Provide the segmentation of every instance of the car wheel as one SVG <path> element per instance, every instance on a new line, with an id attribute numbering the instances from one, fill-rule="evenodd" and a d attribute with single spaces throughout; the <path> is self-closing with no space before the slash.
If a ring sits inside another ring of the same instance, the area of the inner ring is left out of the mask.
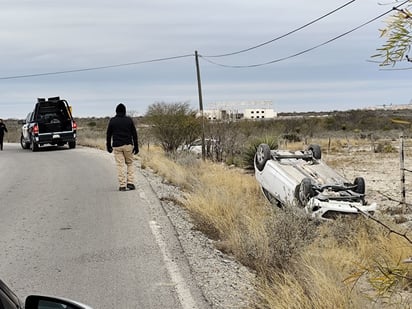
<path id="1" fill-rule="evenodd" d="M 68 142 L 68 145 L 70 149 L 72 149 L 76 147 L 76 141 L 71 141 L 73 142 Z"/>
<path id="2" fill-rule="evenodd" d="M 311 144 L 310 146 L 309 144 L 308 151 L 309 151 L 313 152 L 312 153 L 313 157 L 314 158 L 318 160 L 322 159 L 321 158 L 321 149 L 319 145 L 315 144 Z"/>
<path id="3" fill-rule="evenodd" d="M 261 171 L 263 170 L 266 163 L 271 157 L 271 152 L 270 148 L 268 144 L 260 144 L 257 149 L 255 156 L 255 160 L 256 166 L 259 171 Z"/>
<path id="4" fill-rule="evenodd" d="M 354 185 L 356 186 L 354 190 L 357 193 L 361 194 L 365 194 L 365 181 L 363 177 L 356 177 L 354 181 Z"/>
<path id="5" fill-rule="evenodd" d="M 311 198 L 314 196 L 314 191 L 312 185 L 311 179 L 309 178 L 303 178 L 298 189 L 299 190 L 298 195 L 299 202 L 301 205 L 302 206 L 306 206 L 306 205 L 310 199 Z"/>
<path id="6" fill-rule="evenodd" d="M 30 146 L 25 142 L 23 135 L 21 135 L 20 142 L 22 149 L 26 149 Z"/>
<path id="7" fill-rule="evenodd" d="M 37 143 L 35 143 L 34 139 L 32 136 L 31 143 L 31 147 L 30 147 L 33 152 L 34 152 L 38 151 L 39 147 Z"/>

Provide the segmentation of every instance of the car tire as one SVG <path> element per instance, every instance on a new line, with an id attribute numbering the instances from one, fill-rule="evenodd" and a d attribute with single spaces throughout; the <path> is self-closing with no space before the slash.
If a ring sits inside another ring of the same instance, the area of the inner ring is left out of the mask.
<path id="1" fill-rule="evenodd" d="M 264 169 L 266 163 L 271 157 L 271 152 L 270 148 L 268 144 L 260 144 L 257 148 L 257 150 L 255 156 L 255 163 L 258 170 L 261 171 Z"/>
<path id="2" fill-rule="evenodd" d="M 321 158 L 321 147 L 319 145 L 315 144 L 311 144 L 310 146 L 309 144 L 308 151 L 312 152 L 313 158 L 317 160 L 320 160 Z"/>
<path id="3" fill-rule="evenodd" d="M 21 135 L 20 142 L 22 149 L 28 149 L 30 146 L 30 144 L 25 141 L 23 135 Z"/>
<path id="4" fill-rule="evenodd" d="M 365 194 L 365 181 L 363 177 L 356 177 L 354 181 L 354 185 L 356 186 L 354 190 L 357 193 L 361 194 Z"/>
<path id="5" fill-rule="evenodd" d="M 68 145 L 70 149 L 74 149 L 76 146 L 76 141 L 70 141 L 72 142 L 68 142 Z"/>
<path id="6" fill-rule="evenodd" d="M 307 177 L 303 179 L 302 180 L 298 189 L 298 198 L 300 205 L 304 207 L 308 202 L 314 195 L 314 191 L 312 185 L 311 179 Z"/>
<path id="7" fill-rule="evenodd" d="M 32 136 L 31 143 L 30 147 L 32 151 L 33 152 L 34 152 L 38 151 L 39 147 L 38 144 L 34 142 L 34 138 Z"/>

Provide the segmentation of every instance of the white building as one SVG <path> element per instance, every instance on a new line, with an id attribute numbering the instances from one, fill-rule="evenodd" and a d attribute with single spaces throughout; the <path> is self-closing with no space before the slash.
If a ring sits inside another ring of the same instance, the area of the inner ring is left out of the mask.
<path id="1" fill-rule="evenodd" d="M 272 109 L 266 108 L 254 108 L 252 109 L 245 109 L 244 112 L 243 119 L 252 119 L 256 120 L 260 119 L 272 119 L 276 117 L 277 117 L 277 113 Z"/>
<path id="2" fill-rule="evenodd" d="M 210 120 L 215 120 L 234 121 L 244 119 L 251 119 L 255 120 L 270 119 L 277 117 L 277 113 L 271 108 L 273 102 L 269 101 L 242 101 L 240 102 L 219 102 L 212 104 L 212 109 L 208 109 L 203 111 L 203 116 Z M 199 111 L 196 116 L 201 116 Z"/>

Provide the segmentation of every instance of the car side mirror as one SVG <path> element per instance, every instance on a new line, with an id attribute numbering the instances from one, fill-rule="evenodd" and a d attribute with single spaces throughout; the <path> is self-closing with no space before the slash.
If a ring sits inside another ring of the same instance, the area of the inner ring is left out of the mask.
<path id="1" fill-rule="evenodd" d="M 93 309 L 88 306 L 68 299 L 37 295 L 31 295 L 26 298 L 25 305 L 25 309 Z"/>

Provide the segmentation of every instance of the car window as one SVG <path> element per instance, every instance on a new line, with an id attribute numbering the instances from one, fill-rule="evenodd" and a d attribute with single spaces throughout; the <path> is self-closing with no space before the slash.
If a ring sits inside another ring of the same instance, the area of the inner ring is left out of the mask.
<path id="1" fill-rule="evenodd" d="M 49 301 L 45 300 L 40 300 L 38 304 L 38 309 L 74 309 L 72 306 L 63 304 L 57 304 L 54 302 Z"/>

